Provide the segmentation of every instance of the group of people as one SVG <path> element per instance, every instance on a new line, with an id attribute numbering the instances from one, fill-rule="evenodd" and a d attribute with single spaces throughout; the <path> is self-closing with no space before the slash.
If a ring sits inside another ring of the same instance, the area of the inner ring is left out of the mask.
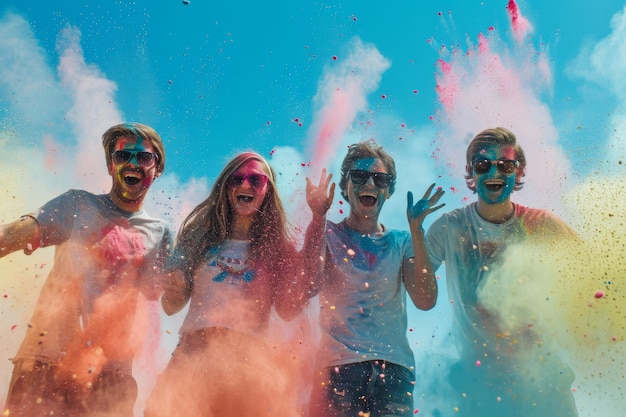
<path id="1" fill-rule="evenodd" d="M 306 178 L 306 199 L 312 215 L 300 249 L 296 247 L 277 188 L 275 172 L 264 157 L 254 152 L 242 152 L 229 161 L 215 181 L 209 196 L 187 216 L 175 237 L 165 222 L 151 217 L 142 209 L 146 193 L 165 168 L 164 142 L 152 128 L 137 122 L 112 126 L 101 138 L 112 183 L 109 193 L 100 195 L 72 189 L 14 222 L 0 226 L 0 257 L 22 249 L 28 255 L 40 247 L 55 246 L 55 260 L 16 356 L 4 416 L 132 416 L 138 390 L 132 374 L 133 360 L 145 334 L 137 324 L 139 299 L 159 300 L 168 316 L 189 307 L 180 330 L 180 341 L 146 402 L 145 417 L 271 416 L 372 417 L 414 415 L 413 388 L 420 371 L 407 337 L 407 300 L 423 311 L 433 308 L 438 300 L 437 268 L 445 263 L 448 291 L 454 302 L 455 323 L 466 340 L 459 349 L 459 362 L 450 375 L 451 384 L 467 399 L 459 416 L 577 416 L 570 387 L 574 377 L 566 365 L 556 361 L 549 366 L 554 375 L 539 380 L 525 377 L 504 339 L 495 335 L 495 318 L 481 306 L 475 291 L 489 269 L 501 262 L 506 245 L 537 235 L 561 239 L 576 236 L 563 222 L 547 212 L 512 203 L 511 192 L 521 188 L 527 159 L 514 134 L 503 128 L 488 129 L 476 135 L 467 148 L 466 185 L 477 194 L 477 201 L 439 217 L 426 232 L 422 226 L 426 217 L 441 208 L 444 191 L 433 183 L 417 202 L 410 191 L 407 195 L 407 231 L 387 229 L 378 219 L 385 202 L 394 194 L 397 174 L 393 157 L 371 140 L 350 145 L 341 167 L 338 189 L 350 208 L 347 216 L 337 224 L 325 218 L 336 194 L 332 175 L 323 170 L 318 182 Z M 306 408 L 284 370 L 286 360 L 265 340 L 273 311 L 284 320 L 293 319 L 318 295 L 320 341 Z M 491 377 L 475 373 L 470 364 L 491 354 Z"/>

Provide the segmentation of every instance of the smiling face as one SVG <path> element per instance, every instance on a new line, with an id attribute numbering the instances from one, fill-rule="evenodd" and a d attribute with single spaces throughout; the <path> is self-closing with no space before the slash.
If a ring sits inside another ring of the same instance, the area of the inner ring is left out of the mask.
<path id="1" fill-rule="evenodd" d="M 146 152 L 155 153 L 155 149 L 149 141 L 134 137 L 120 136 L 117 140 L 112 152 L 119 151 L 129 151 L 134 154 L 128 161 L 117 163 L 111 160 L 108 167 L 108 171 L 112 178 L 112 188 L 109 194 L 116 205 L 121 208 L 127 211 L 134 212 L 141 209 L 146 193 L 153 182 L 160 174 L 157 170 L 158 164 L 155 163 L 148 167 L 140 165 L 137 159 L 136 152 Z"/>
<path id="2" fill-rule="evenodd" d="M 359 185 L 354 183 L 348 174 L 345 193 L 350 205 L 350 217 L 357 219 L 373 219 L 377 220 L 384 203 L 390 197 L 389 187 L 379 187 L 374 183 L 374 179 L 370 176 L 365 184 Z M 388 173 L 387 169 L 383 161 L 377 158 L 363 158 L 355 161 L 352 169 L 357 170 L 362 170 L 374 173 Z"/>
<path id="3" fill-rule="evenodd" d="M 242 164 L 237 170 L 230 175 L 227 181 L 228 193 L 229 202 L 235 217 L 242 218 L 253 218 L 262 206 L 268 190 L 268 173 L 264 170 L 266 165 L 256 159 L 251 159 Z"/>
<path id="4" fill-rule="evenodd" d="M 512 173 L 508 174 L 501 172 L 494 163 L 492 164 L 489 171 L 481 174 L 472 169 L 472 175 L 478 197 L 488 204 L 498 204 L 508 202 L 520 172 L 519 168 L 515 169 Z M 493 161 L 500 159 L 516 160 L 515 149 L 511 146 L 500 146 L 496 144 L 484 144 L 478 148 L 472 157 L 472 161 L 485 158 Z"/>

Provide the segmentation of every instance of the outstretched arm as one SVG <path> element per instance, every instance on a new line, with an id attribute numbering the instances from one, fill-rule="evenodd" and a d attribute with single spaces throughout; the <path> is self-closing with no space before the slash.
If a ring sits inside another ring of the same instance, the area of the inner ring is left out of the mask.
<path id="1" fill-rule="evenodd" d="M 0 226 L 0 257 L 3 257 L 11 253 L 19 250 L 23 250 L 25 254 L 30 255 L 38 248 L 40 239 L 40 228 L 38 223 L 33 217 L 25 216 L 11 223 Z"/>
<path id="2" fill-rule="evenodd" d="M 298 255 L 298 270 L 293 278 L 284 283 L 276 302 L 277 311 L 281 317 L 288 319 L 292 318 L 304 308 L 311 297 L 318 292 L 322 278 L 325 261 L 324 257 L 325 251 L 324 236 L 326 221 L 326 214 L 332 203 L 334 196 L 335 183 L 331 184 L 332 174 L 327 176 L 325 168 L 321 175 L 319 184 L 315 185 L 307 176 L 306 181 L 306 196 L 307 202 L 312 212 L 312 219 L 306 231 L 303 246 Z"/>
<path id="3" fill-rule="evenodd" d="M 437 188 L 432 196 L 431 195 L 435 184 L 432 184 L 427 190 L 422 198 L 413 206 L 413 192 L 407 192 L 407 217 L 409 224 L 411 233 L 414 252 L 414 257 L 405 261 L 403 265 L 403 275 L 405 286 L 410 297 L 416 307 L 422 310 L 428 310 L 435 306 L 438 294 L 438 288 L 434 270 L 431 266 L 428 257 L 425 241 L 425 233 L 423 227 L 423 222 L 427 215 L 443 207 L 445 204 L 436 205 L 445 192 L 441 188 Z"/>
<path id="4" fill-rule="evenodd" d="M 307 184 L 306 188 L 307 202 L 312 212 L 312 219 L 307 229 L 301 254 L 303 261 L 305 276 L 309 277 L 308 283 L 313 284 L 309 289 L 315 293 L 319 291 L 320 281 L 322 278 L 325 262 L 325 253 L 324 236 L 326 225 L 326 214 L 334 199 L 335 183 L 331 183 L 332 178 L 332 174 L 326 175 L 326 169 L 323 169 L 318 186 L 314 185 L 308 177 L 306 178 Z"/>

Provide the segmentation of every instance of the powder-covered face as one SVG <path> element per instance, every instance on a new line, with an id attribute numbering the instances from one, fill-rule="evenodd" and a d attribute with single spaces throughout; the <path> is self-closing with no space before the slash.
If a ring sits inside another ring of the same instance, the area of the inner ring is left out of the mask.
<path id="1" fill-rule="evenodd" d="M 112 189 L 114 196 L 122 202 L 132 204 L 142 201 L 154 180 L 159 174 L 157 170 L 158 163 L 146 168 L 138 163 L 136 152 L 148 152 L 156 154 L 156 150 L 150 142 L 141 138 L 129 137 L 123 136 L 118 138 L 115 146 L 113 152 L 122 150 L 132 152 L 133 156 L 128 161 L 121 163 L 116 163 L 112 160 L 107 169 L 113 180 Z"/>
<path id="2" fill-rule="evenodd" d="M 472 174 L 476 187 L 476 191 L 480 199 L 489 204 L 495 204 L 502 203 L 510 199 L 516 180 L 518 173 L 518 168 L 509 174 L 501 172 L 493 163 L 487 173 L 477 173 L 475 169 L 472 169 Z M 502 159 L 515 160 L 516 158 L 514 147 L 508 146 L 503 147 L 496 144 L 485 144 L 479 148 L 472 158 L 472 162 L 481 159 L 487 159 L 492 161 Z"/>
<path id="3" fill-rule="evenodd" d="M 350 215 L 365 218 L 378 218 L 381 210 L 385 202 L 389 197 L 389 187 L 377 187 L 371 175 L 365 184 L 360 185 L 353 182 L 348 173 L 348 179 L 345 193 L 348 198 L 351 210 Z M 389 173 L 383 161 L 377 158 L 365 158 L 355 161 L 352 170 L 361 170 L 376 173 Z"/>
<path id="4" fill-rule="evenodd" d="M 227 179 L 228 197 L 235 216 L 249 217 L 254 216 L 260 209 L 267 193 L 268 185 L 268 175 L 265 169 L 265 164 L 258 160 L 252 159 L 243 164 Z"/>

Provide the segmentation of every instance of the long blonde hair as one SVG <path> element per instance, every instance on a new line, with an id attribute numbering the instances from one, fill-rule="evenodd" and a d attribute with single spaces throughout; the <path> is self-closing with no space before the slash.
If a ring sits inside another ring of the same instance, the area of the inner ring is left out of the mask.
<path id="1" fill-rule="evenodd" d="M 193 209 L 184 221 L 177 236 L 175 253 L 184 258 L 185 272 L 191 275 L 204 259 L 208 251 L 219 246 L 228 238 L 231 231 L 233 212 L 228 195 L 227 179 L 245 163 L 251 160 L 256 160 L 262 163 L 269 178 L 267 191 L 263 202 L 256 216 L 250 231 L 250 261 L 275 276 L 281 270 L 285 262 L 294 255 L 295 249 L 288 231 L 285 210 L 276 189 L 274 171 L 265 159 L 257 153 L 248 151 L 237 155 L 226 165 L 216 180 L 211 192 L 205 200 Z M 263 262 L 256 262 L 263 256 Z"/>

